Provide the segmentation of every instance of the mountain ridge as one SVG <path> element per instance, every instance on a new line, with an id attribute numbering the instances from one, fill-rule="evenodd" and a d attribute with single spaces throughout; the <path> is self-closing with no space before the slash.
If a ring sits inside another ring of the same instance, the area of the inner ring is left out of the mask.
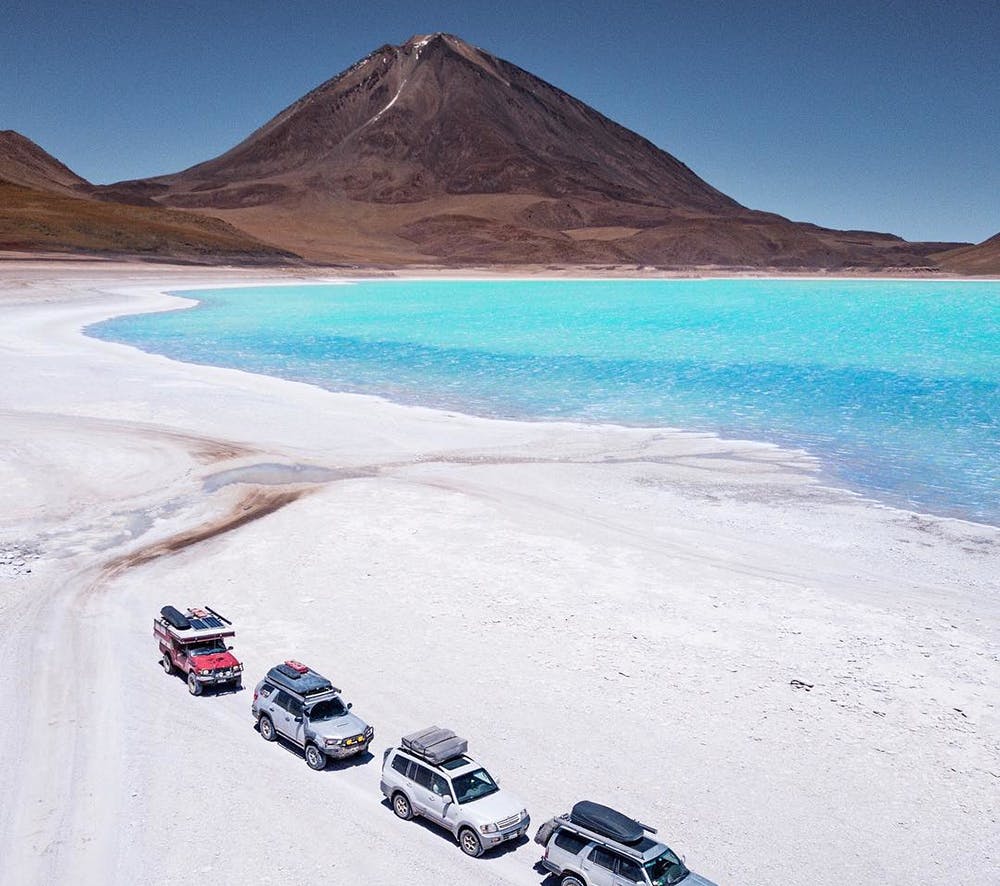
<path id="1" fill-rule="evenodd" d="M 928 264 L 927 256 L 958 244 L 910 244 L 891 234 L 826 229 L 747 208 L 710 185 L 678 159 L 555 86 L 501 58 L 447 33 L 416 35 L 399 45 L 385 44 L 305 94 L 221 155 L 175 173 L 110 185 L 106 191 L 117 199 L 156 203 L 210 214 L 316 261 L 461 264 L 635 264 L 659 266 L 808 267 L 918 267 Z"/>
<path id="2" fill-rule="evenodd" d="M 24 135 L 12 130 L 0 131 L 0 250 L 52 252 L 194 262 L 225 260 L 249 263 L 282 263 L 298 258 L 292 253 L 259 241 L 219 219 L 166 208 L 151 202 L 148 206 L 126 205 L 95 198 L 95 187 Z"/>

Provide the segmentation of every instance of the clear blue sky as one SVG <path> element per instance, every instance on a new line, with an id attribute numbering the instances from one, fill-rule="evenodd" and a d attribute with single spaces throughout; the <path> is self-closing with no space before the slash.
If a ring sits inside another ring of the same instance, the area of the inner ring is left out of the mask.
<path id="1" fill-rule="evenodd" d="M 0 29 L 0 127 L 20 130 L 91 181 L 103 182 L 176 171 L 226 150 L 297 97 L 383 43 L 400 43 L 414 33 L 448 31 L 506 58 L 573 94 L 677 156 L 715 186 L 749 206 L 834 227 L 885 230 L 913 239 L 981 240 L 1000 231 L 1000 3 L 995 0 L 761 0 L 693 0 L 638 3 L 543 0 L 384 2 L 298 2 L 294 0 L 146 0 L 142 3 L 4 0 Z"/>

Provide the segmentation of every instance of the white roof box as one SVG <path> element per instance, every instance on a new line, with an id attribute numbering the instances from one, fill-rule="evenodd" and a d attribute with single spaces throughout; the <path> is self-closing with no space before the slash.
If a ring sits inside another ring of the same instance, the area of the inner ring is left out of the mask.
<path id="1" fill-rule="evenodd" d="M 440 764 L 466 753 L 468 746 L 467 740 L 456 736 L 454 732 L 448 729 L 433 726 L 407 735 L 402 738 L 402 744 L 405 749 L 432 764 Z"/>

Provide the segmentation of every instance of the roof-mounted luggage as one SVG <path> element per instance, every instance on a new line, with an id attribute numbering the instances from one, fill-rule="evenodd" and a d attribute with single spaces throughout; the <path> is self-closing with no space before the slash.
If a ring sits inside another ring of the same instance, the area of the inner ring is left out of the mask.
<path id="1" fill-rule="evenodd" d="M 467 753 L 468 741 L 459 737 L 451 730 L 433 726 L 402 737 L 402 743 L 404 749 L 426 761 L 434 765 L 439 765 Z"/>
<path id="2" fill-rule="evenodd" d="M 172 627 L 177 630 L 189 630 L 191 627 L 191 622 L 186 616 L 174 607 L 169 604 L 161 608 L 160 613 L 163 619 Z"/>
<path id="3" fill-rule="evenodd" d="M 655 830 L 611 808 L 589 801 L 581 801 L 574 805 L 569 817 L 572 823 L 620 843 L 627 845 L 639 843 L 646 831 L 656 834 Z"/>
<path id="4" fill-rule="evenodd" d="M 269 669 L 266 678 L 276 684 L 303 696 L 315 695 L 328 692 L 340 692 L 327 678 L 297 661 L 290 660 Z"/>

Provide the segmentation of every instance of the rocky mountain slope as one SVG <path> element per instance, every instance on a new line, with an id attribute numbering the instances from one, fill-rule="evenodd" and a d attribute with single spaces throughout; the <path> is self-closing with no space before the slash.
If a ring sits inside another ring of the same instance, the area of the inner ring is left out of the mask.
<path id="1" fill-rule="evenodd" d="M 512 64 L 447 34 L 432 34 L 381 48 L 301 98 L 227 153 L 179 173 L 109 186 L 103 193 L 118 200 L 185 208 L 220 217 L 259 237 L 316 260 L 401 263 L 633 263 L 670 266 L 707 265 L 817 268 L 923 266 L 929 254 L 956 244 L 912 244 L 892 235 L 828 230 L 748 209 L 712 187 L 676 158 L 555 87 Z"/>
<path id="2" fill-rule="evenodd" d="M 944 270 L 956 273 L 974 275 L 1000 275 L 1000 232 L 992 237 L 976 245 L 961 247 L 935 255 L 934 259 Z"/>
<path id="3" fill-rule="evenodd" d="M 199 261 L 282 262 L 295 257 L 287 251 L 264 243 L 218 219 L 157 206 L 126 205 L 98 198 L 95 187 L 22 135 L 10 130 L 0 132 L 0 251 L 43 251 Z"/>

